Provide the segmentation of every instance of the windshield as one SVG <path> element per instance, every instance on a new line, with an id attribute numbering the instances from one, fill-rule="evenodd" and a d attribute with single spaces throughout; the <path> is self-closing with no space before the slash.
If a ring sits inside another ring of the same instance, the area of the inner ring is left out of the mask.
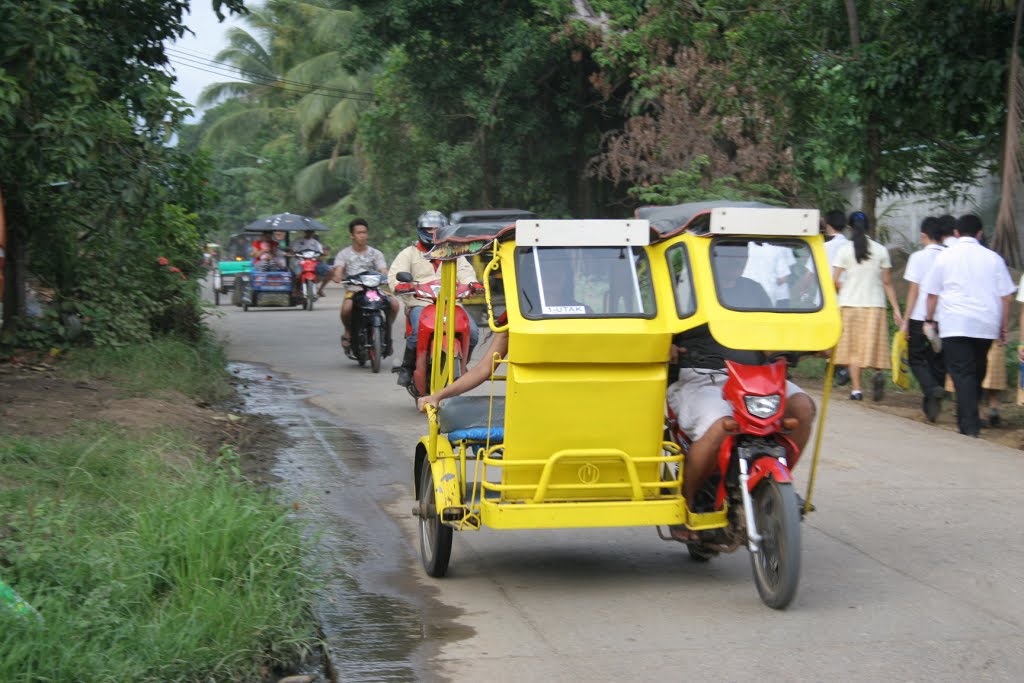
<path id="1" fill-rule="evenodd" d="M 719 302 L 725 308 L 742 311 L 810 312 L 820 310 L 822 302 L 818 276 L 809 245 L 801 240 L 734 238 L 721 238 L 714 241 L 711 248 L 712 269 Z"/>
<path id="2" fill-rule="evenodd" d="M 656 309 L 649 264 L 645 252 L 639 247 L 521 247 L 517 249 L 516 268 L 521 313 L 528 318 L 601 317 L 654 317 Z"/>

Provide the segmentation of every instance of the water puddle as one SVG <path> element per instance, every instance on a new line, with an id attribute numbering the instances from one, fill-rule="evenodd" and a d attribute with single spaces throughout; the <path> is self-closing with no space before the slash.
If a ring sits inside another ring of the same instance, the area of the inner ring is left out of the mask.
<path id="1" fill-rule="evenodd" d="M 395 483 L 408 480 L 408 463 L 386 455 L 395 452 L 386 436 L 345 426 L 336 417 L 305 402 L 310 394 L 300 383 L 278 377 L 268 380 L 266 367 L 234 362 L 229 369 L 248 384 L 242 395 L 246 412 L 271 416 L 293 443 L 279 452 L 274 474 L 282 480 L 274 485 L 291 501 L 299 502 L 299 514 L 309 523 L 317 551 L 314 561 L 326 582 L 317 610 L 332 662 L 342 682 L 440 680 L 429 671 L 428 659 L 441 644 L 469 636 L 469 630 L 454 623 L 457 611 L 424 596 L 408 573 L 413 561 L 403 532 L 383 508 L 395 494 Z"/>

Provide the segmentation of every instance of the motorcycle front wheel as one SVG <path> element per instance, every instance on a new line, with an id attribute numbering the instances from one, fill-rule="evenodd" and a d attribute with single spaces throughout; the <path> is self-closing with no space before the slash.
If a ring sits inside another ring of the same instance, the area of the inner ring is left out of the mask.
<path id="1" fill-rule="evenodd" d="M 752 493 L 755 523 L 762 538 L 758 553 L 751 553 L 751 562 L 756 586 L 763 603 L 774 609 L 785 609 L 796 594 L 799 579 L 801 555 L 800 517 L 796 494 L 791 483 L 780 483 L 770 478 L 766 478 L 757 484 Z"/>
<path id="2" fill-rule="evenodd" d="M 370 329 L 370 345 L 369 352 L 371 365 L 371 369 L 374 374 L 379 373 L 381 367 L 381 363 L 383 351 L 382 328 L 373 325 Z"/>

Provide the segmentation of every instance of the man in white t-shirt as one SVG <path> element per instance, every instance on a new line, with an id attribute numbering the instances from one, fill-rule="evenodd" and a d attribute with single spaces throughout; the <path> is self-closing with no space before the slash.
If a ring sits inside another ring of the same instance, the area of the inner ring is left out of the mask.
<path id="1" fill-rule="evenodd" d="M 344 248 L 335 256 L 333 282 L 342 282 L 346 277 L 366 272 L 378 272 L 386 275 L 388 271 L 386 260 L 381 251 L 368 245 L 368 222 L 361 218 L 355 218 L 348 224 L 353 245 Z M 341 345 L 348 354 L 351 342 L 349 329 L 351 325 L 352 310 L 354 305 L 353 297 L 361 288 L 356 285 L 348 285 L 341 307 L 340 313 L 343 329 Z M 391 295 L 388 299 L 391 313 L 387 328 L 390 332 L 390 324 L 398 316 L 399 306 L 397 297 Z M 385 356 L 390 355 L 390 351 L 386 351 Z M 391 334 L 387 334 L 388 342 Z"/>
<path id="2" fill-rule="evenodd" d="M 941 227 L 937 218 L 928 216 L 921 223 L 920 240 L 924 247 L 910 255 L 903 278 L 909 283 L 905 311 L 901 329 L 908 342 L 909 365 L 922 390 L 923 398 L 922 408 L 928 420 L 934 422 L 941 408 L 941 402 L 945 395 L 944 382 L 946 371 L 941 350 L 935 351 L 924 332 L 924 322 L 927 317 L 927 296 L 920 293 L 920 284 L 930 270 L 936 258 L 945 248 L 941 243 Z"/>
<path id="3" fill-rule="evenodd" d="M 980 422 L 978 406 L 982 382 L 986 373 L 988 352 L 994 338 L 1006 342 L 1010 303 L 1016 290 L 1004 261 L 999 255 L 978 243 L 982 227 L 980 219 L 971 213 L 958 218 L 956 225 L 957 242 L 937 256 L 933 266 L 921 284 L 921 290 L 928 295 L 925 322 L 937 322 L 947 369 L 956 389 L 958 426 L 962 434 L 975 437 L 980 436 Z"/>

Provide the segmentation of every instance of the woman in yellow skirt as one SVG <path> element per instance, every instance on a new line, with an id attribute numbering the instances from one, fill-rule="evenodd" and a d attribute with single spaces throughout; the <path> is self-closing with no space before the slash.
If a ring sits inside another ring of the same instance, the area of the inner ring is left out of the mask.
<path id="1" fill-rule="evenodd" d="M 863 400 L 861 371 L 866 368 L 875 370 L 872 384 L 874 401 L 883 399 L 885 377 L 881 371 L 890 368 L 889 331 L 886 300 L 892 308 L 894 321 L 897 328 L 901 323 L 899 308 L 891 278 L 891 260 L 887 249 L 881 244 L 867 237 L 868 221 L 865 214 L 858 211 L 850 215 L 851 242 L 841 247 L 836 256 L 833 272 L 843 324 L 843 332 L 835 352 L 835 365 L 848 365 L 852 384 L 851 400 Z"/>

